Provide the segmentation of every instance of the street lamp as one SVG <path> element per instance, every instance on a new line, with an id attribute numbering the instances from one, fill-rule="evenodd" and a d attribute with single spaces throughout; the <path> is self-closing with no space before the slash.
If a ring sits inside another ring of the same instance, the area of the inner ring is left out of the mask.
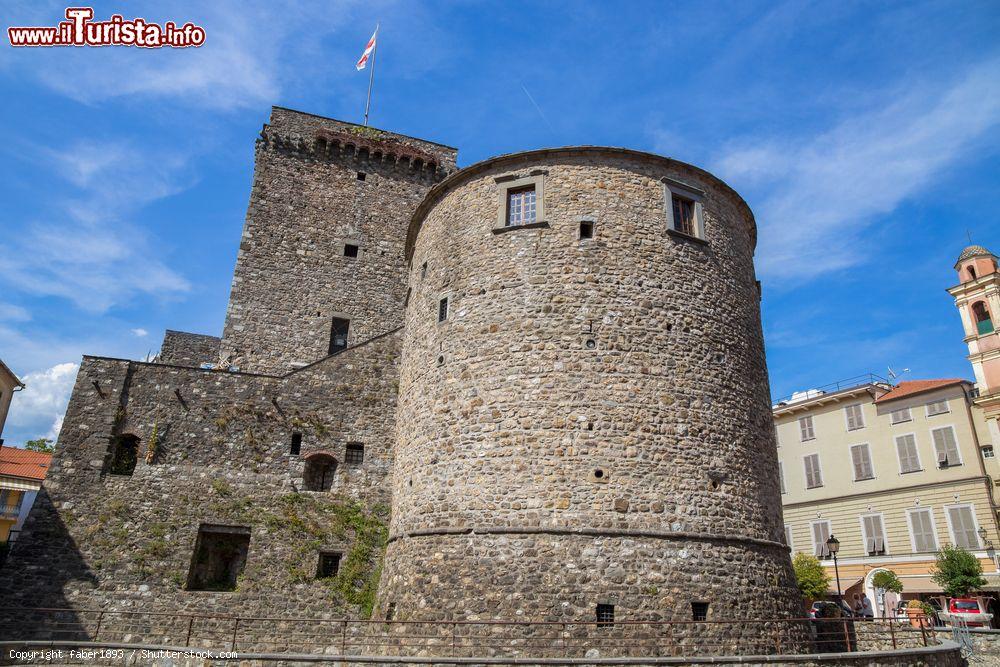
<path id="1" fill-rule="evenodd" d="M 980 526 L 977 532 L 981 542 L 986 548 L 993 548 L 993 542 L 987 539 L 988 534 L 986 530 L 983 526 Z"/>
<path id="2" fill-rule="evenodd" d="M 839 552 L 840 542 L 831 534 L 826 542 L 826 546 L 829 552 L 832 554 L 834 562 L 837 587 L 838 602 L 842 604 L 843 600 L 839 575 L 839 571 L 837 561 L 837 553 Z"/>

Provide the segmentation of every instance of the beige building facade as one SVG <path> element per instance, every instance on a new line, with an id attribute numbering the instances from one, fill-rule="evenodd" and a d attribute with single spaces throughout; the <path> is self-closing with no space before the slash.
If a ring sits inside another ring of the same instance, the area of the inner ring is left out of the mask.
<path id="1" fill-rule="evenodd" d="M 1000 590 L 1000 562 L 995 549 L 1000 543 L 996 496 L 1000 468 L 995 449 L 1000 446 L 1000 343 L 991 314 L 1000 309 L 996 256 L 981 246 L 965 247 L 955 265 L 960 285 L 949 289 L 960 314 L 975 382 L 960 379 L 908 380 L 896 384 L 871 375 L 796 394 L 772 407 L 778 446 L 786 542 L 793 551 L 818 555 L 835 577 L 833 561 L 824 543 L 833 534 L 840 542 L 839 564 L 840 588 L 849 602 L 861 592 L 878 602 L 871 578 L 881 569 L 892 569 L 904 584 L 903 598 L 940 594 L 942 589 L 931 580 L 936 552 L 947 543 L 972 551 L 982 563 L 988 590 Z"/>
<path id="2" fill-rule="evenodd" d="M 983 413 L 973 405 L 973 383 L 959 379 L 905 381 L 895 385 L 871 376 L 864 381 L 798 395 L 773 407 L 779 454 L 786 541 L 793 551 L 818 555 L 834 576 L 832 561 L 824 543 L 832 533 L 840 542 L 839 565 L 841 589 L 849 601 L 856 592 L 877 599 L 870 579 L 881 569 L 892 569 L 904 583 L 904 597 L 942 592 L 930 579 L 936 551 L 944 544 L 956 544 L 973 552 L 980 559 L 991 589 L 1000 585 L 994 545 L 1000 545 L 993 481 L 1000 471 Z"/>
<path id="3" fill-rule="evenodd" d="M 2 446 L 3 440 L 2 438 L 5 421 L 7 416 L 14 392 L 21 389 L 25 386 L 12 371 L 0 359 L 0 446 Z"/>

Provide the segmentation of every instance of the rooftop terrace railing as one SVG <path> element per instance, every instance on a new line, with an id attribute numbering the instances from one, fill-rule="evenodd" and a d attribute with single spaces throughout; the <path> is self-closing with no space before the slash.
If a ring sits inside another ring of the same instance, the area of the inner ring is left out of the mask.
<path id="1" fill-rule="evenodd" d="M 873 373 L 867 373 L 843 379 L 816 387 L 811 387 L 807 390 L 798 391 L 786 396 L 773 400 L 772 402 L 775 406 L 790 402 L 795 398 L 802 401 L 818 397 L 825 394 L 830 394 L 845 390 L 870 384 L 883 384 L 890 387 L 894 384 L 889 380 Z"/>

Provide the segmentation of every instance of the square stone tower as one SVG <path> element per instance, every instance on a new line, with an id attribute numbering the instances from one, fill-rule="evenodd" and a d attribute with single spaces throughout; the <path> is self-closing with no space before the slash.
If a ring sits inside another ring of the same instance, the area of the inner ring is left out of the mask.
<path id="1" fill-rule="evenodd" d="M 455 169 L 457 149 L 410 137 L 273 106 L 269 124 L 265 125 L 257 142 L 254 179 L 231 290 L 220 354 L 222 363 L 246 372 L 283 373 L 355 343 L 401 327 L 405 294 L 404 247 L 409 218 L 430 187 Z"/>

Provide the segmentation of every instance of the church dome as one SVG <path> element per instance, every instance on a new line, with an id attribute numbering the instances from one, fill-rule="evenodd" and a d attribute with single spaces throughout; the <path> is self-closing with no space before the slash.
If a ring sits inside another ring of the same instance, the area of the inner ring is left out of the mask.
<path id="1" fill-rule="evenodd" d="M 957 264 L 971 258 L 979 256 L 995 256 L 992 252 L 982 246 L 976 245 L 968 245 L 961 253 L 957 260 Z"/>

